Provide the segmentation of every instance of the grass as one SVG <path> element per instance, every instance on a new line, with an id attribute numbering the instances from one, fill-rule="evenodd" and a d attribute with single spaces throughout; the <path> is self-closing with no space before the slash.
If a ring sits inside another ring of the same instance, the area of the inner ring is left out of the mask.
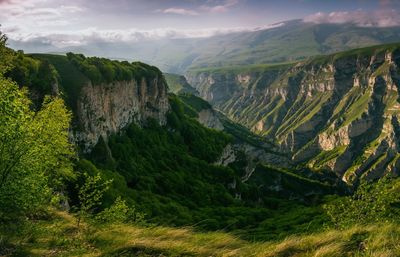
<path id="1" fill-rule="evenodd" d="M 328 62 L 332 60 L 336 60 L 341 58 L 352 57 L 370 56 L 376 54 L 377 54 L 388 51 L 392 52 L 400 48 L 400 43 L 392 43 L 388 44 L 383 44 L 360 48 L 350 50 L 332 54 L 328 55 L 324 55 L 320 56 L 312 57 L 309 59 L 314 63 L 324 63 Z"/>
<path id="2" fill-rule="evenodd" d="M 204 72 L 219 73 L 223 72 L 228 73 L 236 73 L 241 72 L 239 73 L 254 72 L 264 72 L 269 70 L 273 70 L 288 69 L 295 65 L 297 63 L 295 62 L 282 62 L 284 63 L 270 64 L 261 64 L 239 65 L 233 66 L 213 67 L 193 68 L 187 71 L 190 75 L 191 74 L 197 75 Z"/>
<path id="3" fill-rule="evenodd" d="M 308 167 L 318 169 L 323 168 L 323 167 L 326 163 L 337 158 L 344 153 L 347 147 L 348 146 L 342 145 L 344 146 L 339 146 L 329 151 L 322 151 L 314 158 L 308 163 Z"/>
<path id="4" fill-rule="evenodd" d="M 328 229 L 322 232 L 299 236 L 291 236 L 279 241 L 257 242 L 246 241 L 226 232 L 212 232 L 204 233 L 196 232 L 189 228 L 145 227 L 124 224 L 106 225 L 99 227 L 91 227 L 85 226 L 81 231 L 77 228 L 75 218 L 68 213 L 57 211 L 52 211 L 51 217 L 33 222 L 24 236 L 8 238 L 8 242 L 1 236 L 0 245 L 0 256 L 4 253 L 5 245 L 9 246 L 8 256 L 84 256 L 88 257 L 107 256 L 233 256 L 275 257 L 292 256 L 304 257 L 313 256 L 400 256 L 400 227 L 391 223 L 362 226 L 356 225 L 350 228 L 342 230 Z"/>
<path id="5" fill-rule="evenodd" d="M 309 56 L 307 60 L 300 60 L 284 62 L 277 62 L 242 65 L 230 65 L 219 67 L 220 66 L 200 67 L 193 67 L 186 71 L 190 74 L 198 75 L 200 73 L 206 72 L 219 73 L 224 72 L 226 73 L 231 72 L 235 73 L 240 72 L 240 73 L 251 72 L 264 72 L 268 70 L 281 69 L 287 69 L 293 67 L 297 64 L 305 62 L 308 63 L 318 64 L 322 64 L 330 62 L 341 58 L 350 57 L 356 57 L 365 56 L 382 53 L 382 52 L 389 51 L 393 52 L 395 50 L 400 48 L 400 43 L 393 43 L 389 44 L 383 44 L 361 48 L 353 49 L 337 53 L 326 55 Z"/>
<path id="6" fill-rule="evenodd" d="M 293 131 L 301 125 L 305 123 L 314 117 L 321 109 L 324 104 L 331 98 L 332 92 L 328 92 L 324 93 L 316 93 L 314 97 L 310 99 L 303 99 L 300 95 L 284 118 L 284 122 L 281 124 L 276 133 L 276 137 L 282 142 L 287 134 Z M 297 103 L 302 103 L 299 105 L 295 104 Z"/>

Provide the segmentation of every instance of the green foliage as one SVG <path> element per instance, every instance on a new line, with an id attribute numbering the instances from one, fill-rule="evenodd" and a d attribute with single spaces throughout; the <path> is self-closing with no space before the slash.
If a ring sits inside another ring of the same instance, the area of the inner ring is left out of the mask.
<path id="1" fill-rule="evenodd" d="M 334 199 L 324 206 L 325 209 L 332 221 L 336 226 L 345 227 L 357 224 L 372 224 L 378 222 L 399 222 L 400 208 L 400 198 L 399 194 L 400 190 L 400 180 L 387 177 L 385 177 L 375 182 L 362 182 L 352 196 L 340 197 Z"/>
<path id="2" fill-rule="evenodd" d="M 191 107 L 196 111 L 199 112 L 202 110 L 206 109 L 210 109 L 213 107 L 208 102 L 201 98 L 189 93 L 179 94 L 179 99 L 184 103 L 185 103 Z"/>
<path id="3" fill-rule="evenodd" d="M 4 75 L 4 73 L 8 71 L 12 66 L 11 65 L 12 51 L 8 48 L 6 47 L 7 41 L 7 36 L 0 31 L 0 76 Z"/>
<path id="4" fill-rule="evenodd" d="M 83 174 L 84 179 L 84 183 L 79 189 L 78 198 L 79 196 L 79 210 L 78 214 L 80 218 L 84 217 L 88 217 L 92 215 L 101 204 L 104 193 L 109 189 L 109 185 L 113 182 L 109 180 L 105 182 L 99 174 L 94 175 L 96 176 L 91 176 L 86 173 Z"/>
<path id="5" fill-rule="evenodd" d="M 96 220 L 102 223 L 122 223 L 131 222 L 136 224 L 140 224 L 144 223 L 144 219 L 145 215 L 141 212 L 137 211 L 135 207 L 129 207 L 126 202 L 126 201 L 121 199 L 121 197 L 117 197 L 114 203 L 109 207 L 103 210 L 103 211 L 96 215 Z"/>
<path id="6" fill-rule="evenodd" d="M 6 79 L 0 77 L 0 200 L 0 219 L 15 217 L 33 212 L 50 200 L 52 190 L 61 189 L 63 180 L 73 177 L 70 159 L 73 155 L 72 145 L 68 141 L 68 129 L 71 116 L 65 107 L 62 100 L 57 98 L 52 99 L 46 98 L 42 108 L 36 113 L 30 110 L 30 104 L 26 91 L 18 89 L 17 85 Z"/>
<path id="7" fill-rule="evenodd" d="M 137 62 L 130 63 L 125 61 L 124 62 L 114 61 L 105 58 L 91 57 L 85 57 L 84 55 L 80 54 L 67 53 L 67 57 L 70 62 L 74 65 L 84 74 L 91 80 L 93 84 L 108 83 L 116 81 L 126 81 L 135 80 L 139 82 L 143 79 L 158 77 L 158 78 L 163 79 L 162 74 L 156 67 L 148 65 L 143 63 Z"/>
<path id="8" fill-rule="evenodd" d="M 28 223 L 17 232 L 10 231 L 10 226 L 3 228 L 0 223 L 0 254 L 7 256 L 61 256 L 65 257 L 86 256 L 171 256 L 178 257 L 201 256 L 230 256 L 245 257 L 250 256 L 259 257 L 294 256 L 299 257 L 322 256 L 363 256 L 367 257 L 386 256 L 398 256 L 399 251 L 400 229 L 397 223 L 365 225 L 356 225 L 342 230 L 328 229 L 320 232 L 310 231 L 305 234 L 289 236 L 281 239 L 275 239 L 264 242 L 254 242 L 253 237 L 248 240 L 242 240 L 235 234 L 220 231 L 203 233 L 189 228 L 177 228 L 158 226 L 137 226 L 133 224 L 106 224 L 93 228 L 90 234 L 83 235 L 77 230 L 75 218 L 68 213 L 56 211 L 52 211 L 49 215 Z M 286 218 L 293 218 L 289 214 Z M 264 230 L 265 235 L 269 232 Z"/>
<path id="9" fill-rule="evenodd" d="M 35 93 L 39 93 L 43 96 L 47 94 L 53 94 L 53 85 L 57 83 L 58 79 L 58 74 L 54 67 L 46 60 L 41 61 L 27 56 L 21 51 L 17 51 L 19 52 L 14 53 L 11 63 L 12 67 L 5 75 L 15 81 L 19 86 L 23 87 L 27 87 L 31 90 L 35 90 Z"/>
<path id="10" fill-rule="evenodd" d="M 77 170 L 86 170 L 92 174 L 99 172 L 107 179 L 113 179 L 110 189 L 104 194 L 103 206 L 107 211 L 103 214 L 112 216 L 115 207 L 118 218 L 126 210 L 123 204 L 114 207 L 115 199 L 121 196 L 129 208 L 136 207 L 138 213 L 146 213 L 146 222 L 179 226 L 196 224 L 196 228 L 211 230 L 223 229 L 237 231 L 243 237 L 257 240 L 285 236 L 289 233 L 302 233 L 319 228 L 327 218 L 318 207 L 297 204 L 269 191 L 263 191 L 257 183 L 245 183 L 241 181 L 246 163 L 245 156 L 227 167 L 217 166 L 212 163 L 218 159 L 226 145 L 232 141 L 232 137 L 222 132 L 206 128 L 200 124 L 187 113 L 186 104 L 179 97 L 171 95 L 170 100 L 171 111 L 168 115 L 168 123 L 164 128 L 154 121 L 149 121 L 142 129 L 134 124 L 129 125 L 122 133 L 110 137 L 107 142 L 100 140 L 95 153 L 87 156 L 95 165 L 86 160 L 81 160 L 77 166 Z M 291 175 L 292 179 L 287 182 L 294 181 L 301 191 L 299 184 L 309 183 Z M 234 197 L 241 195 L 241 200 Z M 316 221 L 310 225 L 312 218 Z M 281 222 L 274 222 L 277 218 Z"/>

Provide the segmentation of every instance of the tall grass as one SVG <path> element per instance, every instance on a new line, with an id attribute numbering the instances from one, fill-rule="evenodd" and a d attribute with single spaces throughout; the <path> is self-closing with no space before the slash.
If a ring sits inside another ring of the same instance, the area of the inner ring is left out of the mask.
<path id="1" fill-rule="evenodd" d="M 7 256 L 225 256 L 253 256 L 257 257 L 316 256 L 400 256 L 400 228 L 394 224 L 389 223 L 366 226 L 360 226 L 356 225 L 348 229 L 342 230 L 329 229 L 323 232 L 300 236 L 290 236 L 283 240 L 266 242 L 251 242 L 243 240 L 231 234 L 222 232 L 196 232 L 191 228 L 171 228 L 156 226 L 150 227 L 122 224 L 107 225 L 96 227 L 87 226 L 79 231 L 76 225 L 76 221 L 74 217 L 64 212 L 53 211 L 50 219 L 34 221 L 26 231 L 24 236 L 8 237 L 7 245 L 15 247 L 12 255 L 9 247 Z M 0 244 L 0 255 L 2 255 L 2 248 Z"/>

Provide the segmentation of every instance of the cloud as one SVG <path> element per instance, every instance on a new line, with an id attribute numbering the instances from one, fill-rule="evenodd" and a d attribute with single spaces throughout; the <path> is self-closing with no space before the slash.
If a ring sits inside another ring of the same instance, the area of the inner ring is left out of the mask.
<path id="1" fill-rule="evenodd" d="M 194 9 L 178 8 L 175 7 L 162 10 L 157 10 L 155 11 L 159 13 L 170 14 L 175 14 L 182 15 L 195 16 L 200 14 L 201 13 L 224 13 L 229 11 L 229 9 L 235 6 L 239 3 L 239 0 L 207 0 L 205 4 L 201 5 Z"/>
<path id="2" fill-rule="evenodd" d="M 231 8 L 239 3 L 239 0 L 226 0 L 222 2 L 217 1 L 213 0 L 209 0 L 206 5 L 202 5 L 200 8 L 201 10 L 212 13 L 222 13 L 226 12 Z"/>
<path id="3" fill-rule="evenodd" d="M 400 12 L 395 9 L 382 9 L 377 11 L 369 12 L 363 11 L 361 10 L 349 12 L 348 11 L 334 12 L 329 13 L 319 12 L 306 17 L 302 20 L 305 22 L 310 22 L 318 24 L 325 23 L 337 24 L 350 23 L 354 24 L 361 27 L 385 27 L 400 26 Z"/>
<path id="4" fill-rule="evenodd" d="M 2 22 L 2 27 L 3 31 L 11 35 L 24 30 L 25 32 L 30 31 L 34 31 L 42 29 L 45 31 L 50 31 L 55 27 L 71 25 L 72 22 L 76 22 L 80 12 L 84 12 L 84 8 L 74 5 L 63 5 L 61 1 L 54 5 L 49 5 L 49 0 L 0 0 L 0 19 Z"/>
<path id="5" fill-rule="evenodd" d="M 100 43 L 131 43 L 165 39 L 194 38 L 202 38 L 231 33 L 240 32 L 261 30 L 275 28 L 284 25 L 284 23 L 280 23 L 262 27 L 252 28 L 245 27 L 227 28 L 214 28 L 204 29 L 182 30 L 170 28 L 164 28 L 149 30 L 130 29 L 128 30 L 100 30 L 96 28 L 90 28 L 83 30 L 78 30 L 62 33 L 51 32 L 31 33 L 21 33 L 17 28 L 9 36 L 13 41 L 23 43 L 31 43 L 47 45 L 51 45 L 57 48 L 76 46 L 93 45 Z"/>
<path id="6" fill-rule="evenodd" d="M 158 11 L 167 14 L 172 14 L 185 15 L 194 16 L 199 14 L 199 13 L 193 10 L 186 9 L 182 8 L 169 8 L 164 10 L 160 10 Z"/>

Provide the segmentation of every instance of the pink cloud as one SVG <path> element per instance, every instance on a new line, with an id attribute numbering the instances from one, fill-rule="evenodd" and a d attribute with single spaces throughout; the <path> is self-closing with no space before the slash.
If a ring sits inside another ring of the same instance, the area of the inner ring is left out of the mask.
<path id="1" fill-rule="evenodd" d="M 197 13 L 196 11 L 182 8 L 169 8 L 164 10 L 163 10 L 160 12 L 167 14 L 174 14 L 185 15 L 189 15 L 193 16 L 198 15 L 198 11 Z"/>
<path id="2" fill-rule="evenodd" d="M 239 2 L 239 0 L 226 0 L 219 4 L 214 5 L 210 5 L 210 3 L 216 2 L 211 0 L 212 1 L 208 1 L 209 4 L 201 6 L 200 9 L 202 9 L 204 11 L 212 13 L 222 13 L 226 12 L 232 7 L 238 4 Z"/>
<path id="3" fill-rule="evenodd" d="M 308 16 L 303 19 L 304 22 L 310 22 L 318 24 L 324 23 L 339 24 L 348 23 L 352 23 L 358 26 L 363 27 L 385 27 L 400 26 L 400 13 L 398 10 L 390 9 L 383 9 L 372 12 L 360 11 L 354 11 L 350 12 L 346 11 L 333 12 L 329 13 L 319 12 Z"/>

